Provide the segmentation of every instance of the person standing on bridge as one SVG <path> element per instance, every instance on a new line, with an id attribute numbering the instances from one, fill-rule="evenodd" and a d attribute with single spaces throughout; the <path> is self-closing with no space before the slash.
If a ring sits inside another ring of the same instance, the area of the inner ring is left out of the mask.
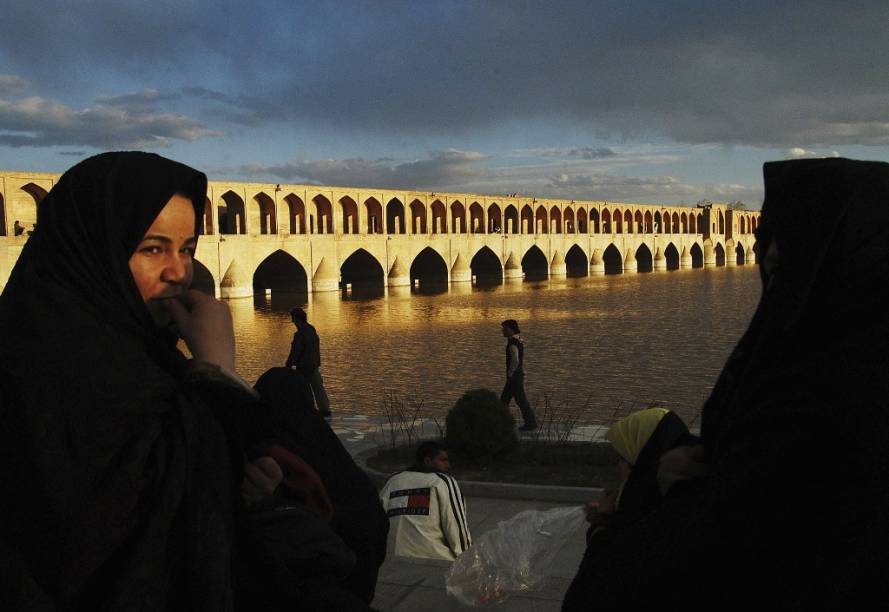
<path id="1" fill-rule="evenodd" d="M 538 428 L 536 416 L 527 399 L 524 389 L 524 341 L 520 336 L 520 330 L 516 320 L 510 319 L 502 322 L 502 335 L 507 338 L 506 351 L 506 382 L 501 395 L 501 401 L 508 409 L 511 399 L 515 398 L 516 402 L 520 409 L 524 421 L 523 425 L 519 427 L 520 431 L 532 431 Z"/>
<path id="2" fill-rule="evenodd" d="M 291 350 L 286 363 L 287 368 L 293 367 L 306 378 L 311 387 L 317 408 L 322 417 L 331 417 L 329 402 L 320 372 L 320 339 L 315 328 L 307 322 L 307 315 L 302 308 L 296 307 L 291 310 L 292 321 L 296 329 L 292 341 Z"/>

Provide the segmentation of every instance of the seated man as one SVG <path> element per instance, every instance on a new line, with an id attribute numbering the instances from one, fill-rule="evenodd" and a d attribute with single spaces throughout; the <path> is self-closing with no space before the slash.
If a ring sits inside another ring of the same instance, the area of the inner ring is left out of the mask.
<path id="1" fill-rule="evenodd" d="M 471 540 L 466 517 L 465 502 L 456 480 L 446 474 L 450 468 L 447 452 L 440 444 L 427 440 L 418 447 L 415 465 L 405 471 L 397 473 L 388 480 L 380 494 L 383 505 L 390 520 L 390 530 L 394 538 L 394 554 L 400 556 L 453 560 L 470 546 Z"/>

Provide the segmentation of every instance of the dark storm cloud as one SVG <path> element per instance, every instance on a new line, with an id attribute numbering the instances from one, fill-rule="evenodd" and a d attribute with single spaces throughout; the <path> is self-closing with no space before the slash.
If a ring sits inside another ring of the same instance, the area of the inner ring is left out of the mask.
<path id="1" fill-rule="evenodd" d="M 291 181 L 327 185 L 402 188 L 408 189 L 419 188 L 427 189 L 444 187 L 455 188 L 479 177 L 482 171 L 476 165 L 486 157 L 478 152 L 451 150 L 431 152 L 428 158 L 409 162 L 397 163 L 390 159 L 383 158 L 370 160 L 361 158 L 337 160 L 295 160 L 279 165 L 268 165 L 256 164 L 244 166 L 239 169 L 242 175 L 255 177 L 273 177 Z"/>
<path id="2" fill-rule="evenodd" d="M 159 86 L 177 78 L 180 85 L 224 93 L 214 102 L 232 105 L 224 117 L 247 125 L 276 121 L 382 133 L 457 135 L 516 121 L 563 122 L 596 135 L 629 139 L 664 137 L 687 143 L 726 143 L 785 148 L 853 144 L 889 145 L 889 78 L 889 36 L 885 35 L 889 6 L 886 2 L 780 1 L 720 2 L 558 2 L 322 3 L 146 2 L 138 0 L 78 4 L 8 0 L 0 26 L 0 60 L 30 80 L 75 86 L 96 74 L 143 80 L 144 86 Z"/>
<path id="3" fill-rule="evenodd" d="M 889 39 L 883 31 L 889 19 L 889 4 L 757 2 L 593 3 L 528 3 L 506 2 L 407 6 L 399 12 L 366 8 L 336 30 L 322 29 L 303 50 L 311 63 L 299 63 L 290 82 L 261 115 L 318 121 L 337 126 L 421 132 L 462 133 L 512 119 L 574 122 L 598 134 L 632 139 L 662 136 L 689 143 L 729 143 L 785 147 L 829 143 L 888 144 L 889 129 L 884 110 L 889 102 Z"/>

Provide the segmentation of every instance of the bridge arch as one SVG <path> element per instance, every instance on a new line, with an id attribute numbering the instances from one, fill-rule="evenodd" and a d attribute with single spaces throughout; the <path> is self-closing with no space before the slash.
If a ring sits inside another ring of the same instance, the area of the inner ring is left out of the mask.
<path id="1" fill-rule="evenodd" d="M 366 221 L 367 225 L 366 229 L 368 234 L 383 234 L 384 230 L 382 206 L 378 200 L 373 197 L 369 197 L 364 202 Z"/>
<path id="2" fill-rule="evenodd" d="M 26 231 L 31 231 L 37 220 L 37 210 L 40 203 L 46 196 L 48 192 L 40 186 L 32 182 L 30 182 L 20 188 L 27 196 L 17 201 L 13 211 L 14 219 L 19 221 Z"/>
<path id="3" fill-rule="evenodd" d="M 680 254 L 676 246 L 671 241 L 664 250 L 664 254 L 667 270 L 675 270 L 680 268 Z"/>
<path id="4" fill-rule="evenodd" d="M 576 217 L 577 223 L 577 232 L 580 234 L 587 234 L 589 225 L 588 221 L 587 212 L 584 207 L 579 207 L 577 211 Z"/>
<path id="5" fill-rule="evenodd" d="M 551 233 L 558 234 L 562 234 L 562 216 L 561 212 L 557 206 L 552 206 L 550 210 L 550 227 Z"/>
<path id="6" fill-rule="evenodd" d="M 413 259 L 409 271 L 412 286 L 416 280 L 422 293 L 447 291 L 448 275 L 448 267 L 446 261 L 437 251 L 430 247 L 426 247 Z"/>
<path id="7" fill-rule="evenodd" d="M 289 222 L 290 234 L 295 235 L 301 235 L 306 234 L 306 212 L 303 200 L 295 194 L 291 193 L 284 197 L 284 201 L 287 205 Z"/>
<path id="8" fill-rule="evenodd" d="M 318 194 L 311 199 L 315 206 L 315 216 L 316 224 L 313 233 L 320 234 L 333 234 L 332 207 L 330 200 L 322 194 Z"/>
<path id="9" fill-rule="evenodd" d="M 612 221 L 614 228 L 614 234 L 623 234 L 623 218 L 622 213 L 619 209 L 615 209 L 612 213 Z"/>
<path id="10" fill-rule="evenodd" d="M 491 203 L 488 207 L 487 214 L 488 218 L 487 227 L 488 233 L 505 233 L 503 229 L 503 224 L 502 213 L 500 207 L 497 203 Z"/>
<path id="11" fill-rule="evenodd" d="M 692 265 L 693 268 L 702 268 L 704 265 L 704 257 L 703 250 L 699 244 L 696 242 L 691 245 L 689 252 L 690 257 L 691 255 Z"/>
<path id="12" fill-rule="evenodd" d="M 386 204 L 386 234 L 406 234 L 405 219 L 405 209 L 403 203 L 397 198 L 393 198 Z"/>
<path id="13" fill-rule="evenodd" d="M 231 189 L 221 195 L 217 203 L 217 217 L 218 221 L 217 225 L 220 234 L 234 235 L 241 234 L 246 234 L 245 206 L 242 198 Z"/>
<path id="14" fill-rule="evenodd" d="M 540 204 L 535 211 L 535 225 L 532 233 L 544 234 L 549 233 L 548 221 L 546 208 Z"/>
<path id="15" fill-rule="evenodd" d="M 600 215 L 598 210 L 592 207 L 589 212 L 589 220 L 591 232 L 594 234 L 600 234 Z"/>
<path id="16" fill-rule="evenodd" d="M 570 206 L 565 208 L 563 218 L 565 234 L 572 234 L 576 233 L 577 228 L 576 227 L 574 210 Z"/>
<path id="17" fill-rule="evenodd" d="M 680 216 L 681 232 L 683 234 L 688 234 L 689 232 L 688 220 L 688 216 L 686 212 L 682 212 Z"/>
<path id="18" fill-rule="evenodd" d="M 737 265 L 744 265 L 746 262 L 746 251 L 743 246 L 743 244 L 739 242 L 735 248 L 735 260 Z"/>
<path id="19" fill-rule="evenodd" d="M 193 272 L 193 279 L 190 288 L 195 289 L 212 296 L 216 296 L 216 281 L 209 269 L 196 259 L 192 258 Z"/>
<path id="20" fill-rule="evenodd" d="M 653 234 L 653 219 L 651 211 L 646 211 L 644 215 L 644 221 L 645 233 L 649 234 Z"/>
<path id="21" fill-rule="evenodd" d="M 519 234 L 519 220 L 518 211 L 514 205 L 510 204 L 506 206 L 504 213 L 504 221 L 503 234 Z"/>
<path id="22" fill-rule="evenodd" d="M 641 234 L 645 234 L 645 226 L 643 214 L 640 210 L 636 210 L 634 217 L 634 222 L 636 233 Z"/>
<path id="23" fill-rule="evenodd" d="M 301 263 L 288 253 L 280 249 L 273 252 L 258 265 L 253 274 L 253 289 L 254 295 L 263 295 L 266 290 L 271 290 L 272 294 L 277 292 L 292 293 L 308 293 L 308 277 L 305 269 Z"/>
<path id="24" fill-rule="evenodd" d="M 385 289 L 385 276 L 383 267 L 373 255 L 364 249 L 360 248 L 350 254 L 343 262 L 340 267 L 341 287 L 344 292 L 349 284 L 352 288 L 353 296 L 357 292 L 370 295 L 380 295 Z"/>
<path id="25" fill-rule="evenodd" d="M 549 267 L 546 255 L 536 245 L 532 245 L 526 252 L 523 257 L 521 263 L 525 280 L 545 280 L 549 275 Z"/>
<path id="26" fill-rule="evenodd" d="M 417 199 L 415 199 L 410 203 L 409 207 L 411 214 L 411 234 L 427 234 L 427 212 L 424 203 Z"/>
<path id="27" fill-rule="evenodd" d="M 695 215 L 694 213 L 689 213 L 689 234 L 697 234 L 699 225 L 698 221 L 699 215 Z"/>
<path id="28" fill-rule="evenodd" d="M 623 256 L 618 248 L 612 243 L 605 249 L 602 255 L 604 266 L 604 270 L 605 274 L 619 274 L 623 272 Z"/>
<path id="29" fill-rule="evenodd" d="M 485 217 L 484 210 L 480 204 L 476 201 L 473 201 L 469 208 L 469 212 L 471 233 L 475 234 L 480 233 L 486 233 Z"/>
<path id="30" fill-rule="evenodd" d="M 633 218 L 632 214 L 630 210 L 626 210 L 624 214 L 624 225 L 626 229 L 626 233 L 630 234 L 634 233 L 633 230 Z"/>
<path id="31" fill-rule="evenodd" d="M 520 215 L 521 233 L 524 234 L 533 234 L 535 230 L 534 216 L 532 208 L 527 204 L 522 207 Z"/>
<path id="32" fill-rule="evenodd" d="M 566 270 L 567 276 L 572 277 L 578 277 L 587 276 L 589 272 L 589 261 L 582 248 L 574 243 L 567 252 L 565 256 Z"/>
<path id="33" fill-rule="evenodd" d="M 0 193 L 0 236 L 7 236 L 7 228 L 5 202 L 2 193 Z"/>
<path id="34" fill-rule="evenodd" d="M 452 233 L 457 234 L 466 234 L 466 211 L 464 205 L 459 200 L 455 200 L 450 206 L 452 222 Z"/>
<path id="35" fill-rule="evenodd" d="M 359 213 L 357 204 L 349 195 L 341 197 L 338 202 L 341 214 L 342 224 L 342 230 L 343 234 L 359 234 Z"/>
<path id="36" fill-rule="evenodd" d="M 418 234 L 427 234 L 427 213 L 425 204 L 418 199 L 415 199 L 410 202 L 409 206 L 411 222 L 410 225 L 410 233 L 415 235 Z"/>
<path id="37" fill-rule="evenodd" d="M 607 208 L 602 211 L 601 219 L 602 233 L 607 234 L 612 234 L 612 224 L 611 213 Z"/>
<path id="38" fill-rule="evenodd" d="M 653 257 L 651 251 L 643 241 L 635 251 L 635 257 L 637 264 L 637 272 L 643 273 L 644 272 L 653 272 Z"/>
<path id="39" fill-rule="evenodd" d="M 489 247 L 486 246 L 479 249 L 471 259 L 470 266 L 473 275 L 475 276 L 477 285 L 491 285 L 503 283 L 503 265 L 500 259 Z"/>
<path id="40" fill-rule="evenodd" d="M 661 215 L 659 211 L 654 212 L 654 233 L 659 234 L 663 232 L 663 224 Z"/>
<path id="41" fill-rule="evenodd" d="M 440 200 L 436 199 L 431 203 L 431 211 L 432 225 L 431 229 L 433 234 L 447 234 L 447 212 L 444 205 Z"/>
<path id="42" fill-rule="evenodd" d="M 717 242 L 714 248 L 715 260 L 717 266 L 726 266 L 726 252 L 724 248 L 721 243 Z"/>
<path id="43" fill-rule="evenodd" d="M 721 235 L 725 234 L 725 219 L 723 214 L 720 209 L 718 212 L 718 233 Z"/>
<path id="44" fill-rule="evenodd" d="M 262 234 L 277 234 L 277 225 L 275 204 L 271 197 L 261 191 L 252 198 L 249 214 L 250 218 L 249 227 L 255 232 Z"/>

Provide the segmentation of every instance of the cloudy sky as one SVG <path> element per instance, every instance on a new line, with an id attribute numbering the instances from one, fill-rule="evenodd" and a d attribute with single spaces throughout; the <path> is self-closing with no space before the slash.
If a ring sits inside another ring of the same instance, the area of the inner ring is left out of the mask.
<path id="1" fill-rule="evenodd" d="M 84 156 L 111 149 L 148 149 L 199 167 L 212 178 L 290 182 L 667 203 L 740 200 L 757 209 L 762 200 L 761 165 L 765 160 L 832 155 L 889 161 L 889 6 L 888 2 L 746 1 L 483 2 L 342 0 L 336 2 L 156 0 L 4 0 L 0 29 L 0 169 L 62 171 Z"/>

